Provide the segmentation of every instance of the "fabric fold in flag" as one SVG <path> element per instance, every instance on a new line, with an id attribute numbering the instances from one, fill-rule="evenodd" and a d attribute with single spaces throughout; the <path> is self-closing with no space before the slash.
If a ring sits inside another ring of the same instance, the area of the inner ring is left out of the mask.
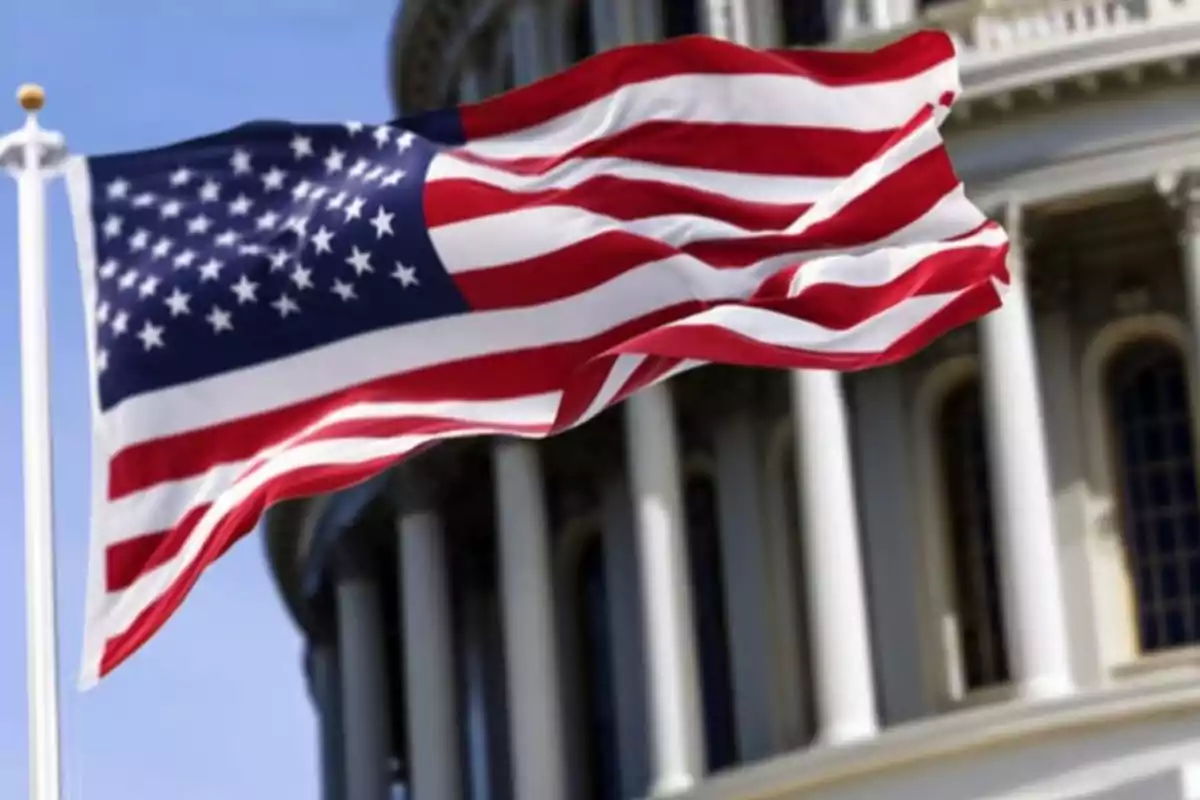
<path id="1" fill-rule="evenodd" d="M 758 51 L 702 36 L 609 50 L 557 75 L 482 102 L 376 124 L 256 123 L 158 149 L 73 160 L 67 173 L 83 279 L 93 380 L 94 492 L 82 684 L 90 686 L 142 647 L 178 608 L 202 572 L 281 500 L 347 488 L 440 441 L 485 434 L 542 437 L 576 426 L 646 386 L 704 363 L 855 371 L 904 359 L 943 333 L 997 308 L 1006 282 L 1007 236 L 966 198 L 938 130 L 960 88 L 954 45 L 944 33 L 922 32 L 874 52 Z"/>

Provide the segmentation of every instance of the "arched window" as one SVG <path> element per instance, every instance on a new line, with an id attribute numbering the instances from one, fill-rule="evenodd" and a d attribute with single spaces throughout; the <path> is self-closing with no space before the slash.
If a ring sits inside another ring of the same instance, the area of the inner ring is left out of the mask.
<path id="1" fill-rule="evenodd" d="M 828 14 L 828 0 L 778 0 L 781 21 L 783 26 L 785 44 L 805 46 L 825 43 L 831 38 L 832 30 Z M 853 2 L 853 0 L 843 0 L 843 2 Z"/>
<path id="2" fill-rule="evenodd" d="M 1180 349 L 1163 341 L 1152 340 L 1135 343 L 1117 352 L 1107 366 L 1105 378 L 1121 500 L 1121 520 L 1135 594 L 1141 650 L 1154 651 L 1200 642 L 1200 513 L 1198 509 L 1193 432 L 1188 397 L 1188 375 Z"/>
<path id="3" fill-rule="evenodd" d="M 591 4 L 590 0 L 572 0 L 568 12 L 568 29 L 570 33 L 569 45 L 570 49 L 569 56 L 572 63 L 576 63 L 594 54 L 596 50 Z"/>
<path id="4" fill-rule="evenodd" d="M 660 13 L 663 39 L 699 33 L 702 28 L 698 0 L 660 0 Z"/>
<path id="5" fill-rule="evenodd" d="M 981 389 L 978 379 L 971 379 L 949 393 L 942 401 L 937 418 L 937 432 L 947 513 L 947 552 L 955 606 L 965 688 L 969 691 L 1008 682 L 1009 676 L 996 558 L 994 524 L 984 437 Z"/>
<path id="6" fill-rule="evenodd" d="M 615 800 L 620 794 L 615 692 L 612 670 L 613 657 L 604 551 L 600 535 L 591 535 L 583 546 L 576 571 L 574 606 L 579 639 L 577 664 L 584 697 L 585 724 L 580 727 L 585 738 L 585 750 L 592 798 L 596 800 Z"/>
<path id="7" fill-rule="evenodd" d="M 686 478 L 685 489 L 686 519 L 693 594 L 693 602 L 703 704 L 708 769 L 714 771 L 736 763 L 738 756 L 737 751 L 728 631 L 726 625 L 725 590 L 717 513 L 715 484 L 709 475 L 694 472 Z"/>

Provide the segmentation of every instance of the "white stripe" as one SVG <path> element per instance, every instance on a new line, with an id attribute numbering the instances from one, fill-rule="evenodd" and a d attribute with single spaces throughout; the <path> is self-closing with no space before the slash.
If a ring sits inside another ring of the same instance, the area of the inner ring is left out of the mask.
<path id="1" fill-rule="evenodd" d="M 960 86 L 956 59 L 949 59 L 918 75 L 895 81 L 830 87 L 801 76 L 753 74 L 746 75 L 684 74 L 629 84 L 544 123 L 509 134 L 471 141 L 468 150 L 488 158 L 514 158 L 558 155 L 592 140 L 613 135 L 651 121 L 833 128 L 857 131 L 880 131 L 902 127 L 923 104 L 936 103 L 945 91 L 957 92 Z"/>
<path id="2" fill-rule="evenodd" d="M 353 420 L 397 419 L 407 417 L 436 417 L 498 427 L 508 424 L 535 424 L 550 425 L 555 419 L 561 400 L 560 391 L 539 395 L 492 401 L 461 401 L 360 403 L 339 408 L 315 421 L 301 432 L 262 451 L 247 459 L 213 466 L 203 474 L 179 480 L 161 483 L 105 504 L 95 521 L 95 536 L 108 545 L 171 528 L 178 524 L 188 509 L 212 502 L 245 471 L 259 461 L 278 454 L 295 443 L 333 425 Z"/>
<path id="3" fill-rule="evenodd" d="M 534 174 L 519 174 L 455 157 L 452 152 L 441 152 L 431 161 L 427 174 L 427 184 L 448 180 L 469 180 L 516 193 L 530 193 L 548 190 L 567 190 L 597 176 L 615 177 L 630 180 L 647 181 L 717 193 L 746 202 L 787 205 L 814 202 L 837 185 L 842 178 L 735 173 L 716 170 L 663 165 L 620 158 L 585 158 L 565 160 L 545 172 Z"/>
<path id="4" fill-rule="evenodd" d="M 578 419 L 577 424 L 581 424 L 597 415 L 607 408 L 610 403 L 638 367 L 646 360 L 646 356 L 635 354 L 621 354 L 614 361 L 600 389 L 596 394 L 586 410 Z"/>
<path id="5" fill-rule="evenodd" d="M 748 229 L 710 218 L 692 215 L 671 215 L 624 221 L 569 205 L 539 205 L 450 224 L 431 230 L 431 239 L 442 262 L 452 274 L 504 266 L 541 257 L 608 232 L 621 231 L 660 241 L 678 249 L 692 242 L 708 240 L 734 240 L 762 235 L 763 231 Z M 828 191 L 811 208 L 777 233 L 798 235 L 844 211 L 848 205 L 917 159 L 941 146 L 941 138 L 931 118 L 876 158 L 864 164 L 852 175 Z"/>

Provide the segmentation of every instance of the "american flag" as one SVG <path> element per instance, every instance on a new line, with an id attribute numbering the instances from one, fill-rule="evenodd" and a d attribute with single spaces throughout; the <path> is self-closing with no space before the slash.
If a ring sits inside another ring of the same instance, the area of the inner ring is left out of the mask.
<path id="1" fill-rule="evenodd" d="M 85 288 L 94 388 L 95 502 L 82 683 L 95 683 L 143 645 L 179 606 L 205 568 L 252 528 L 273 502 L 351 486 L 440 439 L 495 434 L 541 437 L 577 425 L 639 389 L 706 361 L 783 368 L 859 369 L 901 360 L 944 332 L 999 306 L 1007 237 L 964 196 L 938 129 L 960 88 L 953 42 L 927 31 L 871 53 L 757 51 L 703 36 L 611 50 L 547 79 L 483 102 L 373 125 L 258 123 L 155 150 L 74 160 L 67 172 Z"/>

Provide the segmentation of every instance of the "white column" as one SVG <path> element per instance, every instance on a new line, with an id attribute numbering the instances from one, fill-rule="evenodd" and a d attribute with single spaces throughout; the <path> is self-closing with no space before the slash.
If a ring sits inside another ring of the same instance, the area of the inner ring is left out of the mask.
<path id="1" fill-rule="evenodd" d="M 834 372 L 806 370 L 791 373 L 798 487 L 801 499 L 801 523 L 818 723 L 817 741 L 832 746 L 873 736 L 877 727 L 869 634 L 847 416 L 840 375 Z"/>
<path id="2" fill-rule="evenodd" d="M 1059 556 L 1037 368 L 1025 282 L 1019 210 L 1012 205 L 1005 221 L 1012 241 L 1010 267 L 1013 279 L 1003 306 L 980 321 L 981 366 L 993 501 L 996 517 L 998 562 L 1003 594 L 1010 668 L 1019 693 L 1029 699 L 1064 694 L 1072 689 Z"/>
<path id="3" fill-rule="evenodd" d="M 892 15 L 890 7 L 890 0 L 870 0 L 869 7 L 870 18 L 869 23 L 872 28 L 877 31 L 886 30 L 892 26 Z"/>
<path id="4" fill-rule="evenodd" d="M 1184 280 L 1188 296 L 1195 357 L 1200 358 L 1200 171 L 1196 171 L 1168 176 L 1165 184 L 1160 187 L 1169 193 L 1170 200 L 1180 211 L 1181 221 L 1180 235 Z"/>
<path id="5" fill-rule="evenodd" d="M 498 523 L 501 598 L 509 698 L 508 707 L 514 778 L 514 797 L 531 800 L 558 800 L 566 797 L 561 701 L 553 614 L 554 604 L 550 571 L 549 536 L 540 463 L 534 444 L 519 440 L 501 440 L 493 446 L 493 465 Z"/>
<path id="6" fill-rule="evenodd" d="M 667 384 L 659 384 L 639 392 L 626 401 L 626 428 L 645 615 L 644 631 L 651 746 L 651 794 L 657 796 L 684 791 L 702 775 L 705 755 L 698 683 L 691 596 L 673 406 Z"/>
<path id="7" fill-rule="evenodd" d="M 336 598 L 344 740 L 345 800 L 386 800 L 391 796 L 389 698 L 386 673 L 387 668 L 379 593 L 368 559 L 358 550 L 348 549 L 339 554 Z M 342 545 L 348 548 L 356 547 L 353 542 Z"/>
<path id="8" fill-rule="evenodd" d="M 404 669 L 411 793 L 417 798 L 443 798 L 451 800 L 461 797 L 454 659 L 448 571 L 443 527 L 428 486 L 410 467 L 401 466 L 398 482 L 400 510 L 396 524 L 399 544 L 405 665 Z"/>

